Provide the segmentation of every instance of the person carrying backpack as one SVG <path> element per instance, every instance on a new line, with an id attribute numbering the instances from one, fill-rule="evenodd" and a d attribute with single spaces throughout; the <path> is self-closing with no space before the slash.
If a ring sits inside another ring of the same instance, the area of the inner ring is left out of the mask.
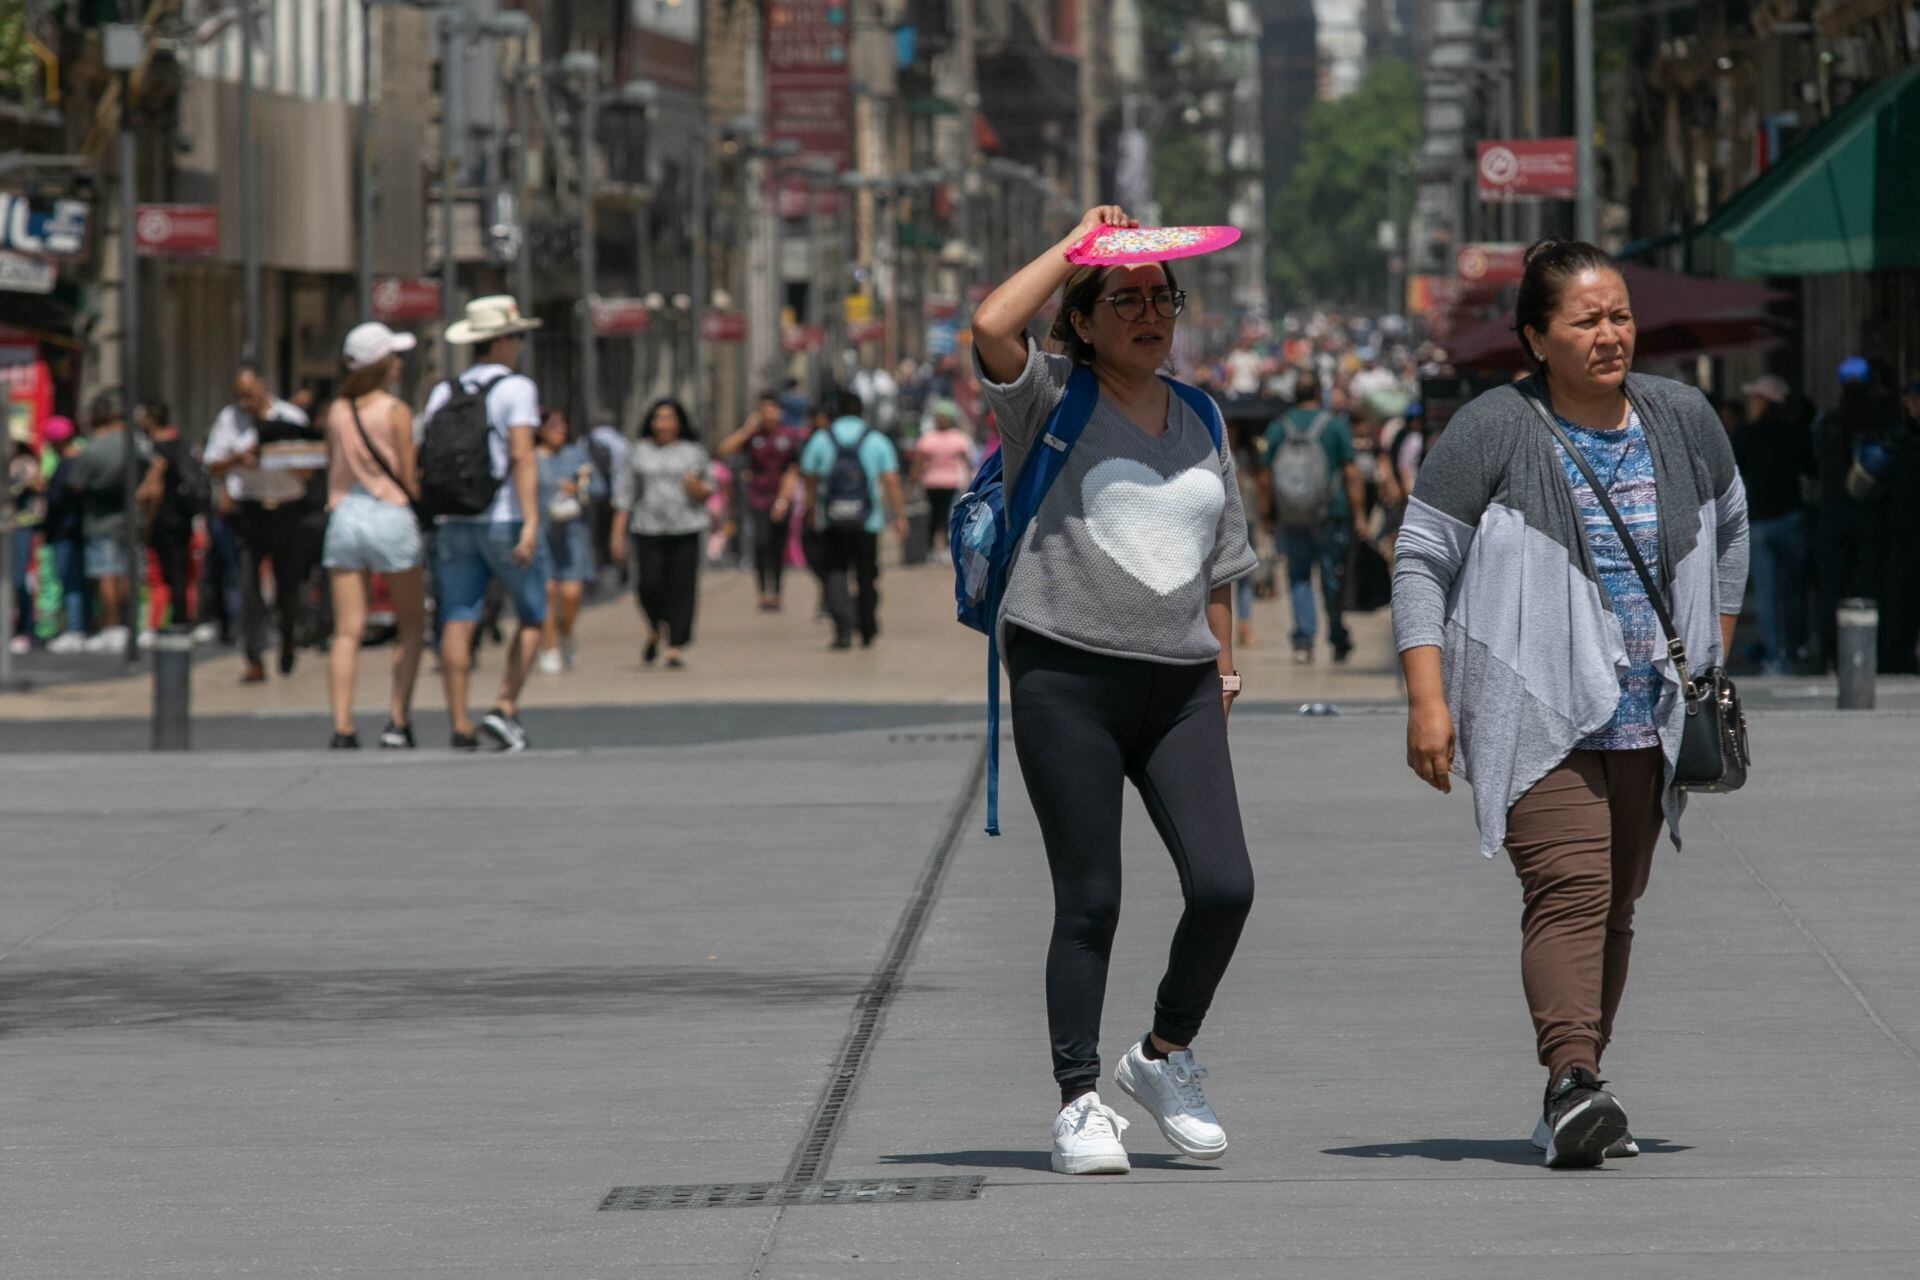
<path id="1" fill-rule="evenodd" d="M 1353 647 L 1343 616 L 1344 578 L 1350 540 L 1365 537 L 1363 481 L 1356 462 L 1351 426 L 1346 417 L 1323 406 L 1318 375 L 1303 369 L 1296 380 L 1296 405 L 1268 427 L 1260 481 L 1286 562 L 1293 619 L 1292 650 L 1295 663 L 1311 663 L 1317 624 L 1311 574 L 1317 564 L 1334 662 L 1345 662 Z"/>
<path id="2" fill-rule="evenodd" d="M 1112 1075 L 1183 1155 L 1212 1160 L 1225 1153 L 1227 1136 L 1206 1100 L 1192 1048 L 1252 906 L 1253 880 L 1228 749 L 1227 712 L 1241 685 L 1232 656 L 1232 583 L 1256 568 L 1220 411 L 1201 391 L 1160 377 L 1185 300 L 1168 264 L 1076 268 L 1064 254 L 1099 228 L 1138 226 L 1116 205 L 1090 209 L 1074 232 L 993 291 L 973 315 L 975 373 L 1001 433 L 1001 459 L 990 459 L 955 513 L 956 556 L 969 555 L 983 491 L 1004 474 L 1009 537 L 1018 534 L 989 628 L 1010 672 L 1015 747 L 1044 843 L 1054 890 L 1054 919 L 1046 969 L 1046 1005 L 1061 1108 L 1052 1120 L 1052 1168 L 1066 1174 L 1127 1173 L 1123 1119 L 1099 1096 L 1101 1015 L 1120 900 L 1122 787 L 1132 781 L 1176 864 L 1185 903 L 1147 1033 L 1128 1047 Z M 1067 355 L 1045 354 L 1026 330 L 1057 289 L 1061 300 L 1050 334 Z M 1028 521 L 1015 518 L 1033 498 L 1022 478 L 1030 467 L 1051 478 Z"/>
<path id="3" fill-rule="evenodd" d="M 424 407 L 425 428 L 417 460 L 422 512 L 436 521 L 433 553 L 441 630 L 440 655 L 454 750 L 473 751 L 479 745 L 467 703 L 473 640 L 490 582 L 498 579 L 518 615 L 518 632 L 507 650 L 499 695 L 480 726 L 500 750 L 514 753 L 528 747 L 528 735 L 517 719 L 517 700 L 538 650 L 547 607 L 547 555 L 541 533 L 534 437 L 539 425 L 539 394 L 532 380 L 512 370 L 523 348 L 525 334 L 541 326 L 538 319 L 522 319 L 514 298 L 498 296 L 474 299 L 445 336 L 452 345 L 473 345 L 475 363 L 456 380 L 437 385 Z"/>
<path id="4" fill-rule="evenodd" d="M 836 416 L 829 426 L 815 433 L 802 449 L 799 468 L 805 488 L 809 518 L 815 520 L 820 543 L 824 595 L 834 629 L 833 650 L 850 649 L 856 629 L 863 647 L 870 647 L 878 634 L 879 536 L 890 520 L 895 536 L 904 540 L 906 528 L 897 450 L 887 436 L 870 428 L 861 415 L 860 397 L 844 390 L 836 393 Z"/>

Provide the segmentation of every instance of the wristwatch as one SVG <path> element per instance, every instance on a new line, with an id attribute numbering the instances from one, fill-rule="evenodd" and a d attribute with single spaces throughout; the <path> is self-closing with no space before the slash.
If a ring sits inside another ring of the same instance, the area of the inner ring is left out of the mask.
<path id="1" fill-rule="evenodd" d="M 1220 676 L 1222 692 L 1227 694 L 1238 695 L 1242 690 L 1242 677 L 1236 672 L 1231 674 L 1224 674 Z"/>

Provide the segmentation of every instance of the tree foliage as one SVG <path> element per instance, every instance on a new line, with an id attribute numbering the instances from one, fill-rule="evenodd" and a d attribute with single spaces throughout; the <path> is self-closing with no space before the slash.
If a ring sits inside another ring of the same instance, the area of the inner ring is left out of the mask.
<path id="1" fill-rule="evenodd" d="M 1352 94 L 1338 100 L 1314 102 L 1303 119 L 1301 158 L 1270 208 L 1270 275 L 1283 304 L 1344 304 L 1381 298 L 1387 284 L 1387 254 L 1378 246 L 1377 227 L 1387 217 L 1391 167 L 1405 164 L 1414 154 L 1420 140 L 1418 71 L 1406 63 L 1389 59 L 1375 64 Z M 1412 180 L 1402 180 L 1397 218 L 1403 220 L 1412 198 Z"/>
<path id="2" fill-rule="evenodd" d="M 39 71 L 39 63 L 28 43 L 27 17 L 25 0 L 0 0 L 0 98 L 16 101 L 32 100 L 35 96 L 34 87 Z"/>

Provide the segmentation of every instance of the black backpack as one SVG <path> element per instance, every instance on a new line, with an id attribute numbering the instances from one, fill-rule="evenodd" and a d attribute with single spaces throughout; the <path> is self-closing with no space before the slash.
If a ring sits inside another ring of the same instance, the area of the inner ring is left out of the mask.
<path id="1" fill-rule="evenodd" d="M 826 432 L 837 453 L 819 488 L 819 502 L 826 529 L 847 532 L 865 532 L 874 509 L 870 481 L 859 453 L 872 430 L 864 431 L 852 447 L 843 445 L 830 426 Z"/>
<path id="2" fill-rule="evenodd" d="M 211 508 L 211 487 L 208 475 L 199 459 L 182 442 L 177 450 L 168 457 L 168 478 L 173 486 L 178 511 L 188 518 L 206 514 Z"/>
<path id="3" fill-rule="evenodd" d="M 485 513 L 492 504 L 503 480 L 493 474 L 489 438 L 493 431 L 487 416 L 487 395 L 507 374 L 469 388 L 459 378 L 449 381 L 449 397 L 427 422 L 419 453 L 420 510 L 424 516 L 473 516 Z"/>

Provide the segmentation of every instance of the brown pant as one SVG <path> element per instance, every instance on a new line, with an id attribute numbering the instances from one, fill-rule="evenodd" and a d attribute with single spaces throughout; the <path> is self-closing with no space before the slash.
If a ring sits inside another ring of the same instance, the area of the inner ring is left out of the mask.
<path id="1" fill-rule="evenodd" d="M 1646 887 L 1662 823 L 1663 755 L 1658 747 L 1628 751 L 1576 750 L 1511 806 L 1505 843 L 1524 890 L 1522 978 L 1537 1036 L 1539 1059 L 1555 1081 L 1576 1065 L 1597 1072 L 1624 991 L 1632 942 L 1634 906 Z"/>

